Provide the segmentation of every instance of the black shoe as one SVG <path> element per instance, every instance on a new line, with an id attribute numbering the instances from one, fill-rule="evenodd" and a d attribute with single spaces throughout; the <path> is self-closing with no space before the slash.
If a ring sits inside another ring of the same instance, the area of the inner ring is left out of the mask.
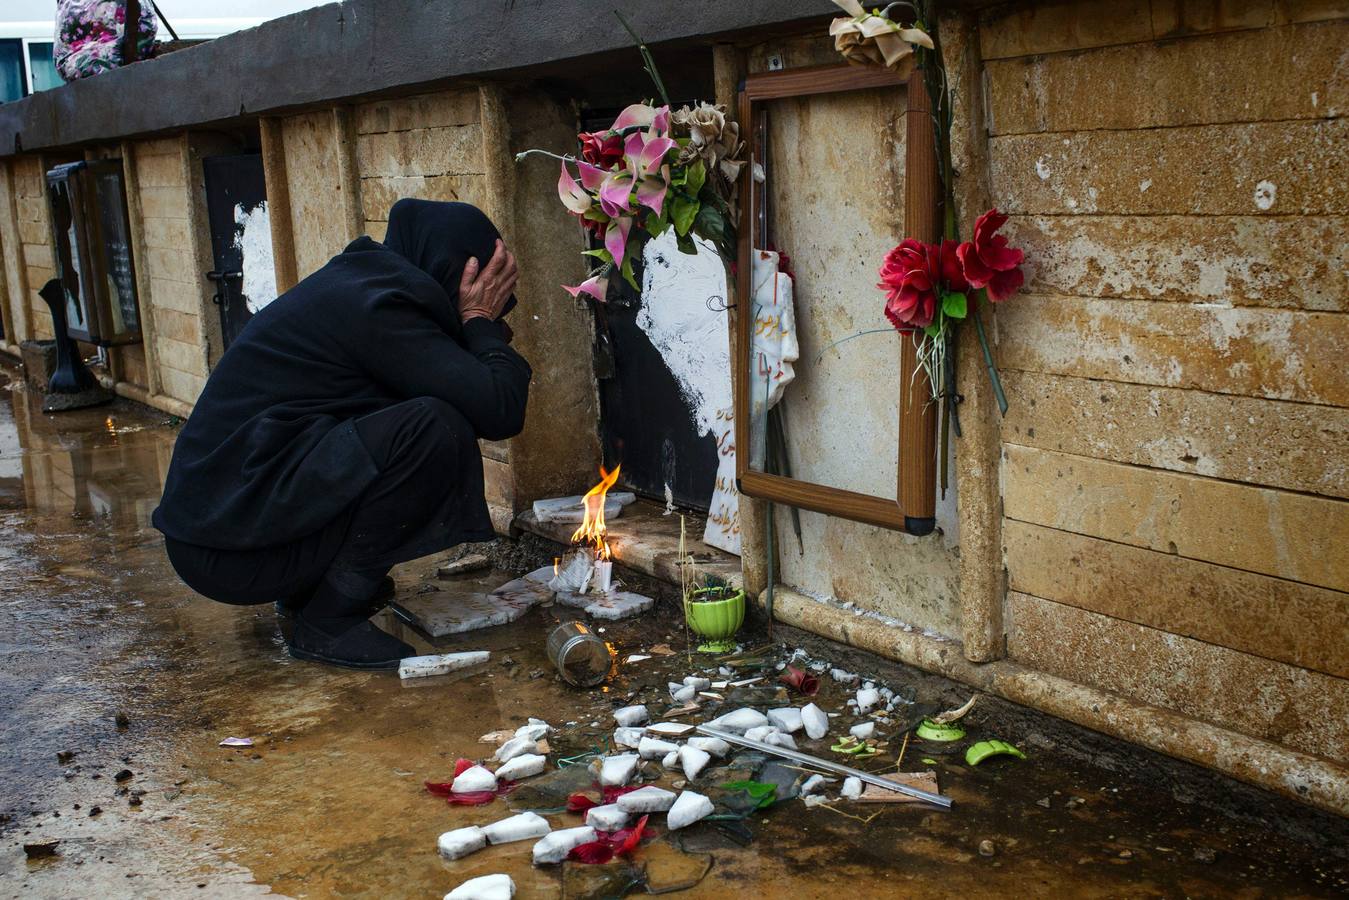
<path id="1" fill-rule="evenodd" d="M 417 654 L 411 646 L 362 619 L 351 617 L 313 621 L 300 617 L 295 620 L 293 635 L 288 641 L 289 654 L 294 658 L 320 662 L 342 667 L 366 670 L 387 670 L 397 668 L 401 660 Z"/>
<path id="2" fill-rule="evenodd" d="M 387 607 L 396 594 L 396 585 L 394 579 L 390 576 L 384 576 L 376 593 L 370 600 L 368 610 L 362 614 L 367 618 L 374 615 Z M 277 618 L 285 620 L 292 620 L 296 618 L 308 600 L 307 595 L 302 601 L 297 598 L 288 598 L 276 601 L 274 605 Z"/>

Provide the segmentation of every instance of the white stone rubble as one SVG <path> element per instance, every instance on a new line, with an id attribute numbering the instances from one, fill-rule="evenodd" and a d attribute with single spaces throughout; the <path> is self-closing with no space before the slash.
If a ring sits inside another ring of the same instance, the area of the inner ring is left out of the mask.
<path id="1" fill-rule="evenodd" d="M 438 840 L 438 852 L 444 858 L 451 861 L 459 859 L 484 848 L 487 843 L 487 836 L 479 826 L 469 826 L 441 834 Z"/>
<path id="2" fill-rule="evenodd" d="M 819 707 L 812 703 L 802 709 L 803 726 L 808 737 L 815 741 L 822 738 L 828 733 L 829 725 L 827 716 Z"/>
<path id="3" fill-rule="evenodd" d="M 627 812 L 635 814 L 642 814 L 668 811 L 675 801 L 676 795 L 672 792 L 652 785 L 648 785 L 637 790 L 624 794 L 617 798 L 617 805 Z"/>
<path id="4" fill-rule="evenodd" d="M 558 864 L 564 861 L 571 850 L 580 845 L 596 840 L 597 836 L 595 829 L 589 826 L 581 826 L 552 832 L 536 843 L 533 848 L 532 855 L 534 865 Z"/>
<path id="5" fill-rule="evenodd" d="M 608 804 L 591 808 L 586 812 L 585 823 L 598 831 L 609 832 L 615 832 L 627 826 L 630 814 L 617 804 Z"/>
<path id="6" fill-rule="evenodd" d="M 455 793 L 460 793 L 495 790 L 497 786 L 497 778 L 491 771 L 480 765 L 475 765 L 465 770 L 453 780 L 451 791 Z"/>
<path id="7" fill-rule="evenodd" d="M 445 895 L 444 900 L 510 900 L 515 896 L 516 888 L 513 880 L 507 874 L 491 874 L 470 879 Z"/>
<path id="8" fill-rule="evenodd" d="M 495 845 L 539 837 L 548 834 L 551 828 L 547 820 L 532 812 L 524 812 L 481 827 L 489 843 Z"/>
<path id="9" fill-rule="evenodd" d="M 497 769 L 495 775 L 500 780 L 514 781 L 540 774 L 546 768 L 546 757 L 538 754 L 523 754 L 513 758 Z"/>
<path id="10" fill-rule="evenodd" d="M 682 791 L 668 811 L 666 823 L 669 830 L 677 830 L 692 824 L 711 814 L 714 809 L 712 802 L 708 797 L 692 791 Z"/>
<path id="11" fill-rule="evenodd" d="M 630 781 L 638 766 L 640 757 L 634 753 L 611 756 L 604 759 L 601 764 L 600 775 L 600 785 L 605 786 L 624 786 Z"/>

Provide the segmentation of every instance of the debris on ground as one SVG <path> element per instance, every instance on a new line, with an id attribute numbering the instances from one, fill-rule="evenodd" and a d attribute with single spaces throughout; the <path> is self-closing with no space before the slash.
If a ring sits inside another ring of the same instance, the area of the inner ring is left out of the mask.
<path id="1" fill-rule="evenodd" d="M 57 855 L 57 849 L 60 843 L 60 839 L 46 839 L 46 840 L 24 843 L 23 848 L 27 859 L 34 860 L 48 858 Z"/>
<path id="2" fill-rule="evenodd" d="M 489 651 L 466 651 L 462 652 L 411 657 L 401 660 L 398 670 L 399 679 L 406 679 L 442 675 L 461 670 L 485 663 L 490 657 Z"/>
<path id="3" fill-rule="evenodd" d="M 491 568 L 492 563 L 490 558 L 484 554 L 475 552 L 466 554 L 457 558 L 446 562 L 438 568 L 437 575 L 441 578 L 448 578 Z"/>
<path id="4" fill-rule="evenodd" d="M 444 900 L 510 900 L 515 896 L 516 888 L 514 881 L 507 874 L 491 874 L 470 879 L 445 895 Z"/>
<path id="5" fill-rule="evenodd" d="M 973 708 L 977 699 L 977 695 L 974 695 L 964 704 L 956 709 L 948 710 L 932 717 L 931 721 L 938 725 L 949 725 L 965 717 Z"/>
<path id="6" fill-rule="evenodd" d="M 255 746 L 252 738 L 240 737 L 227 737 L 219 742 L 218 746 L 229 748 L 246 748 Z"/>
<path id="7" fill-rule="evenodd" d="M 1003 755 L 1016 757 L 1025 760 L 1027 755 L 1013 745 L 997 739 L 991 739 L 974 743 L 966 750 L 965 757 L 966 763 L 972 766 L 976 766 L 991 757 Z"/>

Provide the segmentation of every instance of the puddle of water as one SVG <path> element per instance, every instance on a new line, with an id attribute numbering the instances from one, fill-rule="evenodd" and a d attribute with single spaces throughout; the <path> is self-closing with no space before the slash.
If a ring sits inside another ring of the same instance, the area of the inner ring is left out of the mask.
<path id="1" fill-rule="evenodd" d="M 360 674 L 292 661 L 284 652 L 270 608 L 230 608 L 196 598 L 175 579 L 149 522 L 176 433 L 159 415 L 124 404 L 47 418 L 24 391 L 0 396 L 0 703 L 5 753 L 0 755 L 0 892 L 18 896 L 244 896 L 251 892 L 307 896 L 440 896 L 466 878 L 503 870 L 515 878 L 521 898 L 586 895 L 604 875 L 530 866 L 530 841 L 490 848 L 454 864 L 434 853 L 440 832 L 509 815 L 508 800 L 477 808 L 450 807 L 422 790 L 422 780 L 447 780 L 457 757 L 489 755 L 478 736 L 538 716 L 565 728 L 552 738 L 553 759 L 597 746 L 612 733 L 612 708 L 664 696 L 665 682 L 692 673 L 681 655 L 629 664 L 606 689 L 578 692 L 553 676 L 542 648 L 560 609 L 535 610 L 513 625 L 431 642 L 385 615 L 384 624 L 423 650 L 490 649 L 493 661 L 477 672 L 404 683 L 386 674 Z M 710 864 L 707 876 L 682 897 L 719 897 L 745 889 L 766 897 L 1051 894 L 1118 896 L 1329 894 L 1347 887 L 1344 863 L 1323 850 L 1178 803 L 1152 783 L 1032 751 L 1030 761 L 968 769 L 957 758 L 910 746 L 906 769 L 930 754 L 956 807 L 948 813 L 912 806 L 886 808 L 866 824 L 875 807 L 806 808 L 796 800 L 754 816 L 747 847 L 708 824 L 679 834 L 680 851 L 666 834 L 633 859 L 670 883 Z M 643 620 L 606 626 L 605 637 L 627 653 L 662 642 L 685 646 L 671 608 Z M 20 844 L 43 837 L 61 838 L 61 856 L 41 863 L 25 863 Z M 399 569 L 400 590 L 411 593 L 431 577 L 434 560 Z M 827 681 L 818 702 L 829 710 L 842 705 L 843 689 Z M 216 746 L 224 736 L 251 736 L 256 747 L 231 751 Z M 920 700 L 936 701 L 934 679 L 914 677 Z M 551 815 L 555 827 L 580 824 L 579 816 Z M 978 855 L 983 840 L 994 842 L 995 856 Z"/>

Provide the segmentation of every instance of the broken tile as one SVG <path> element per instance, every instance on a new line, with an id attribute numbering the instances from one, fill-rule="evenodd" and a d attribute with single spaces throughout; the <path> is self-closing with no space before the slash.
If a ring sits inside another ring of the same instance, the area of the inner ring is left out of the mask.
<path id="1" fill-rule="evenodd" d="M 707 765 L 711 758 L 710 754 L 695 747 L 685 746 L 678 749 L 678 756 L 685 776 L 691 781 L 695 779 Z"/>
<path id="2" fill-rule="evenodd" d="M 487 838 L 482 829 L 476 826 L 470 826 L 441 834 L 438 840 L 438 853 L 447 860 L 456 860 L 482 849 L 487 845 Z"/>
<path id="3" fill-rule="evenodd" d="M 649 721 L 649 713 L 647 708 L 643 703 L 614 710 L 613 716 L 619 726 L 628 727 L 641 725 Z"/>
<path id="4" fill-rule="evenodd" d="M 707 797 L 692 791 L 682 791 L 672 805 L 667 815 L 667 827 L 671 830 L 677 830 L 692 824 L 711 814 L 714 808 L 711 800 Z"/>
<path id="5" fill-rule="evenodd" d="M 801 710 L 794 707 L 774 709 L 768 711 L 767 716 L 769 722 L 783 732 L 788 734 L 795 733 L 803 728 L 803 720 Z"/>
<path id="6" fill-rule="evenodd" d="M 617 804 L 606 805 L 593 807 L 586 812 L 585 823 L 598 831 L 612 832 L 625 828 L 629 820 L 629 814 Z"/>
<path id="7" fill-rule="evenodd" d="M 601 786 L 622 786 L 627 784 L 631 779 L 637 768 L 640 758 L 637 754 L 622 754 L 606 758 L 601 762 L 600 781 Z"/>
<path id="8" fill-rule="evenodd" d="M 671 752 L 676 752 L 680 749 L 677 744 L 651 737 L 643 737 L 640 741 L 637 749 L 642 759 L 653 759 L 660 758 Z"/>
<path id="9" fill-rule="evenodd" d="M 499 780 L 515 781 L 541 773 L 546 765 L 546 757 L 542 755 L 529 753 L 516 756 L 497 769 L 496 776 Z"/>
<path id="10" fill-rule="evenodd" d="M 666 812 L 673 805 L 676 796 L 673 792 L 651 785 L 649 785 L 620 796 L 617 800 L 617 805 L 629 813 L 640 814 L 656 812 Z"/>
<path id="11" fill-rule="evenodd" d="M 416 625 L 433 637 L 441 637 L 509 623 L 518 619 L 536 604 L 551 600 L 550 592 L 538 585 L 518 580 L 527 588 L 505 594 L 476 592 L 458 593 L 448 589 L 435 593 L 396 599 L 391 605 L 400 617 Z"/>
<path id="12" fill-rule="evenodd" d="M 638 749 L 645 734 L 644 728 L 639 727 L 621 727 L 614 730 L 614 745 L 621 747 L 625 747 L 631 749 Z"/>
<path id="13" fill-rule="evenodd" d="M 398 672 L 400 678 L 405 679 L 443 675 L 487 662 L 490 657 L 489 651 L 468 651 L 462 652 L 411 657 L 401 660 Z"/>
<path id="14" fill-rule="evenodd" d="M 589 826 L 581 826 L 551 832 L 536 843 L 533 848 L 532 855 L 534 865 L 560 864 L 576 846 L 596 840 L 597 836 L 594 828 Z"/>
<path id="15" fill-rule="evenodd" d="M 536 753 L 537 749 L 537 742 L 526 737 L 515 737 L 499 747 L 495 754 L 495 759 L 499 762 L 505 763 L 517 756 Z"/>
<path id="16" fill-rule="evenodd" d="M 494 845 L 513 842 L 541 836 L 548 834 L 551 828 L 547 820 L 532 812 L 522 812 L 482 827 L 482 831 L 486 835 L 488 842 Z"/>
<path id="17" fill-rule="evenodd" d="M 444 896 L 444 900 L 512 900 L 516 892 L 514 881 L 507 874 L 492 874 L 469 879 Z"/>
<path id="18" fill-rule="evenodd" d="M 694 730 L 694 726 L 685 723 L 665 722 L 661 722 L 646 726 L 647 733 L 662 737 L 679 737 L 688 734 Z"/>
<path id="19" fill-rule="evenodd" d="M 436 574 L 441 578 L 446 578 L 486 569 L 491 567 L 491 559 L 484 554 L 480 553 L 470 553 L 456 559 L 449 561 L 439 567 Z"/>
<path id="20" fill-rule="evenodd" d="M 930 771 L 889 773 L 880 775 L 884 779 L 934 793 L 939 793 L 937 773 Z M 860 802 L 877 803 L 923 803 L 921 799 L 912 797 L 874 785 L 866 784 L 863 793 L 857 798 Z"/>
<path id="21" fill-rule="evenodd" d="M 587 614 L 595 618 L 605 620 L 617 620 L 626 619 L 643 613 L 651 609 L 655 602 L 653 598 L 629 592 L 617 592 L 607 595 L 602 595 L 594 599 L 583 609 Z"/>

